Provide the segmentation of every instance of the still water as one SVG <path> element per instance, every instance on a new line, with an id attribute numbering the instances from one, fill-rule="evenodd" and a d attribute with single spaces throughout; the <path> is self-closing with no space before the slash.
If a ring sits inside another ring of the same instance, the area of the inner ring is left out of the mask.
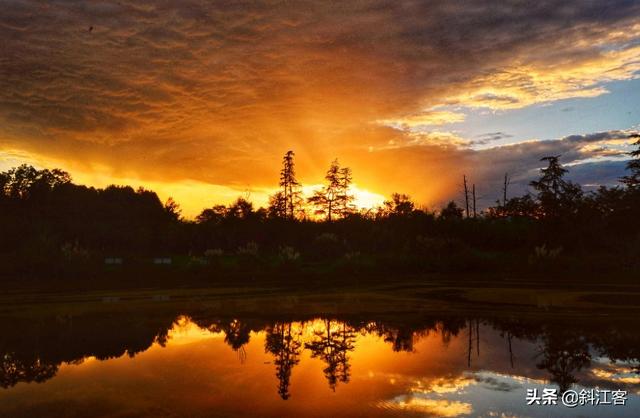
<path id="1" fill-rule="evenodd" d="M 0 341 L 0 417 L 385 417 L 389 416 L 480 417 L 552 417 L 640 417 L 640 339 L 636 321 L 613 318 L 596 320 L 587 315 L 563 317 L 535 316 L 524 319 L 511 313 L 474 314 L 362 315 L 346 317 L 317 315 L 303 318 L 265 317 L 260 315 L 214 316 L 198 311 L 183 313 L 168 310 L 144 315 L 131 312 L 24 316 L 3 319 Z M 597 388 L 604 404 L 614 391 L 625 391 L 626 405 L 562 406 L 561 394 L 572 390 L 584 397 Z M 527 390 L 542 393 L 545 388 L 558 393 L 558 405 L 527 405 Z"/>

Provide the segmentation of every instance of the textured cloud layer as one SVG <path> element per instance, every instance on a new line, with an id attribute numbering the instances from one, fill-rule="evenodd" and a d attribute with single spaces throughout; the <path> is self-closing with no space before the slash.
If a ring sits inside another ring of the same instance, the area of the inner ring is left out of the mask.
<path id="1" fill-rule="evenodd" d="M 61 161 L 86 172 L 99 169 L 121 177 L 134 176 L 167 183 L 189 179 L 218 185 L 267 187 L 274 180 L 280 155 L 290 147 L 297 151 L 303 180 L 317 182 L 328 161 L 338 155 L 361 171 L 361 182 L 381 191 L 402 188 L 431 200 L 449 194 L 467 160 L 481 176 L 490 164 L 509 166 L 508 161 L 536 160 L 552 146 L 544 142 L 477 152 L 468 150 L 454 133 L 425 129 L 464 119 L 462 114 L 440 109 L 444 105 L 474 108 L 510 109 L 572 97 L 589 97 L 606 93 L 605 81 L 632 79 L 640 67 L 640 4 L 635 1 L 511 1 L 433 2 L 365 0 L 356 2 L 202 1 L 61 1 L 13 0 L 4 3 L 0 24 L 0 144 L 4 149 L 21 150 Z M 584 157 L 603 153 L 597 149 L 574 148 L 568 139 L 560 141 L 568 154 Z M 404 173 L 403 163 L 410 177 L 396 185 L 393 174 L 379 172 L 383 168 Z M 421 191 L 427 178 L 434 182 L 427 192 Z"/>

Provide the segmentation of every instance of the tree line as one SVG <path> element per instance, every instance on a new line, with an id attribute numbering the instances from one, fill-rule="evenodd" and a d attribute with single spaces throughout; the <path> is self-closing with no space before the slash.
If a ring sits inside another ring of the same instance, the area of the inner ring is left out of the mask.
<path id="1" fill-rule="evenodd" d="M 407 194 L 395 193 L 379 208 L 357 209 L 354 204 L 352 171 L 334 159 L 326 173 L 324 185 L 305 199 L 297 176 L 293 150 L 283 156 L 278 191 L 272 195 L 266 208 L 256 208 L 248 198 L 242 197 L 227 205 L 215 205 L 205 209 L 192 221 L 183 218 L 178 204 L 170 197 L 164 204 L 153 191 L 115 185 L 97 188 L 74 184 L 69 174 L 59 169 L 37 169 L 26 164 L 0 173 L 0 260 L 13 272 L 51 271 L 51 264 L 114 255 L 146 257 L 177 254 L 206 258 L 203 263 L 228 263 L 246 267 L 254 263 L 289 264 L 319 262 L 376 269 L 383 265 L 395 271 L 412 270 L 486 269 L 509 268 L 525 262 L 532 264 L 595 251 L 603 257 L 589 257 L 595 264 L 637 266 L 640 241 L 640 135 L 632 134 L 633 146 L 625 175 L 618 186 L 605 187 L 586 193 L 579 184 L 566 180 L 567 168 L 561 164 L 561 156 L 545 156 L 539 178 L 530 183 L 532 193 L 508 198 L 509 178 L 506 174 L 501 198 L 495 205 L 480 211 L 475 211 L 475 185 L 468 187 L 465 175 L 465 203 L 461 206 L 453 200 L 437 212 L 419 208 Z"/>

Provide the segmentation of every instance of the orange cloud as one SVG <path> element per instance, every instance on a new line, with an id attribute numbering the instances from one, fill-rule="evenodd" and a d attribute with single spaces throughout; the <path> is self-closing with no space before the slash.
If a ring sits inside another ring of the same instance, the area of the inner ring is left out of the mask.
<path id="1" fill-rule="evenodd" d="M 435 126 L 465 121 L 465 115 L 461 113 L 446 111 L 431 110 L 426 112 L 407 116 L 402 118 L 396 119 L 383 120 L 379 121 L 380 124 L 405 129 L 409 129 L 423 127 Z"/>
<path id="2" fill-rule="evenodd" d="M 0 21 L 0 38 L 4 40 L 0 68 L 0 150 L 24 153 L 70 170 L 76 179 L 98 185 L 132 180 L 172 195 L 192 210 L 208 201 L 228 199 L 229 195 L 249 189 L 257 195 L 275 187 L 281 155 L 289 149 L 296 150 L 299 174 L 304 184 L 317 184 L 334 156 L 354 168 L 358 187 L 382 195 L 403 190 L 430 205 L 456 195 L 460 174 L 473 171 L 479 180 L 491 175 L 491 168 L 477 168 L 477 163 L 502 159 L 502 151 L 480 157 L 465 148 L 469 141 L 442 126 L 463 120 L 463 114 L 441 108 L 448 103 L 508 109 L 570 97 L 590 97 L 607 92 L 602 82 L 634 78 L 638 70 L 640 6 L 628 1 L 611 2 L 605 7 L 574 1 L 558 4 L 541 2 L 511 8 L 488 0 L 462 6 L 444 2 L 377 2 L 215 3 L 196 0 L 154 2 L 125 0 L 115 3 L 42 3 L 36 0 L 19 0 L 5 6 Z"/>
<path id="3" fill-rule="evenodd" d="M 451 103 L 472 107 L 486 107 L 500 110 L 521 108 L 529 105 L 571 98 L 582 98 L 595 97 L 609 92 L 601 83 L 636 78 L 640 68 L 640 45 L 623 49 L 604 52 L 592 57 L 586 57 L 577 61 L 510 66 L 472 81 L 467 87 L 465 92 L 451 99 Z"/>

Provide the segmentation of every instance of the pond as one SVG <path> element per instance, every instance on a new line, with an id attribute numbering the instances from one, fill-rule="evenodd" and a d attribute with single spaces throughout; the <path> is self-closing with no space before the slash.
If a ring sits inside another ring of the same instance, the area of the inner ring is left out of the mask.
<path id="1" fill-rule="evenodd" d="M 221 314 L 191 303 L 177 308 L 162 298 L 154 299 L 153 308 L 122 309 L 118 298 L 102 300 L 101 309 L 58 312 L 22 312 L 18 315 L 5 314 L 1 321 L 0 416 L 5 417 L 372 417 L 402 416 L 467 417 L 553 417 L 640 417 L 640 339 L 636 314 L 594 315 L 587 313 L 517 313 L 503 309 L 435 312 L 431 311 L 312 314 L 298 315 L 239 309 L 237 313 Z"/>

